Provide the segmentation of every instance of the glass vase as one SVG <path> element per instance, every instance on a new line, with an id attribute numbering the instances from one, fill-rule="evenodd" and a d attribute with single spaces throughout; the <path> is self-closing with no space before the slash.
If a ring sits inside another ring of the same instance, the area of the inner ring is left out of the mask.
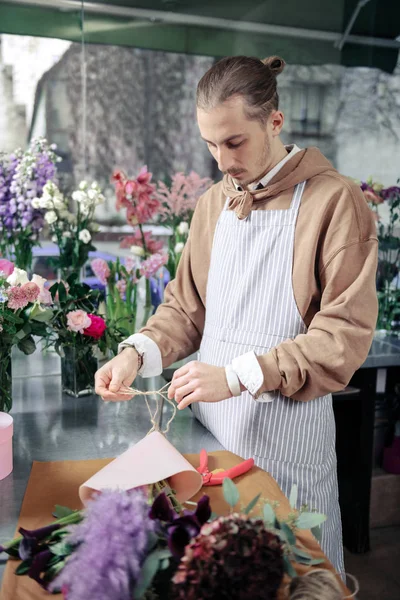
<path id="1" fill-rule="evenodd" d="M 0 412 L 10 412 L 12 405 L 12 374 L 11 351 L 11 347 L 0 347 Z"/>
<path id="2" fill-rule="evenodd" d="M 95 394 L 94 386 L 95 376 L 98 366 L 97 358 L 93 354 L 91 348 L 83 350 L 72 346 L 63 346 L 63 356 L 61 360 L 62 391 L 67 394 L 76 398 L 84 396 Z"/>

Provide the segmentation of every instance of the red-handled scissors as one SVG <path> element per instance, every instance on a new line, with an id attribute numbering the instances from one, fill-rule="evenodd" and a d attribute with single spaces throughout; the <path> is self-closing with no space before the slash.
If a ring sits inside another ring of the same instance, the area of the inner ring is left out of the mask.
<path id="1" fill-rule="evenodd" d="M 254 465 L 254 459 L 248 459 L 237 465 L 227 470 L 221 469 L 217 469 L 210 472 L 208 468 L 208 455 L 206 450 L 202 449 L 200 452 L 200 465 L 196 470 L 203 476 L 203 486 L 221 485 L 225 478 L 230 478 L 232 479 L 249 471 Z"/>

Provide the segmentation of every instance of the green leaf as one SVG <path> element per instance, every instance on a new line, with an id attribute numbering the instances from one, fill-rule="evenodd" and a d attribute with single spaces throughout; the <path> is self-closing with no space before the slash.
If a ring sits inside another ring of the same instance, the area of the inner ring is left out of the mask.
<path id="1" fill-rule="evenodd" d="M 307 552 L 295 546 L 291 548 L 291 550 L 295 556 L 297 561 L 299 562 L 303 562 L 303 564 L 309 564 L 312 559 L 312 556 Z"/>
<path id="2" fill-rule="evenodd" d="M 324 559 L 320 558 L 314 558 L 316 559 L 312 559 L 309 564 L 312 565 L 312 566 L 321 564 L 325 562 Z"/>
<path id="3" fill-rule="evenodd" d="M 16 339 L 18 340 L 22 340 L 31 333 L 31 327 L 29 323 L 25 323 L 23 327 L 23 328 L 20 329 L 15 336 Z"/>
<path id="4" fill-rule="evenodd" d="M 237 487 L 234 483 L 230 478 L 223 478 L 223 493 L 225 501 L 233 508 L 239 501 L 240 495 Z"/>
<path id="5" fill-rule="evenodd" d="M 265 523 L 268 524 L 273 525 L 275 521 L 275 513 L 271 505 L 267 503 L 264 505 L 263 514 L 263 518 Z"/>
<path id="6" fill-rule="evenodd" d="M 286 539 L 291 546 L 294 546 L 296 543 L 296 536 L 288 525 L 287 523 L 282 523 L 281 528 L 281 530 L 284 534 Z"/>
<path id="7" fill-rule="evenodd" d="M 59 282 L 58 287 L 59 300 L 60 304 L 65 303 L 67 299 L 67 292 L 65 286 L 63 282 Z"/>
<path id="8" fill-rule="evenodd" d="M 28 572 L 30 568 L 32 563 L 32 559 L 30 559 L 22 562 L 17 568 L 15 572 L 16 575 L 24 575 Z"/>
<path id="9" fill-rule="evenodd" d="M 164 549 L 157 549 L 147 556 L 142 566 L 140 578 L 135 588 L 133 596 L 135 599 L 140 600 L 148 589 L 155 575 L 160 567 L 160 563 L 172 554 L 168 550 Z"/>
<path id="10" fill-rule="evenodd" d="M 258 502 L 261 496 L 261 493 L 259 493 L 254 499 L 250 501 L 246 508 L 244 509 L 243 513 L 247 515 L 251 512 Z"/>
<path id="11" fill-rule="evenodd" d="M 312 533 L 318 542 L 321 542 L 322 536 L 322 530 L 321 526 L 315 526 L 317 527 L 312 527 L 311 530 Z"/>
<path id="12" fill-rule="evenodd" d="M 71 554 L 72 550 L 72 546 L 64 541 L 61 541 L 57 543 L 49 546 L 49 549 L 54 555 L 59 556 L 67 556 Z"/>
<path id="13" fill-rule="evenodd" d="M 288 574 L 290 578 L 294 578 L 297 577 L 297 574 L 295 570 L 288 557 L 286 556 L 283 557 L 284 567 L 284 571 Z"/>
<path id="14" fill-rule="evenodd" d="M 24 354 L 29 355 L 33 353 L 36 349 L 36 345 L 35 342 L 31 336 L 29 336 L 20 341 L 17 345 L 17 346 Z"/>
<path id="15" fill-rule="evenodd" d="M 289 498 L 290 505 L 292 508 L 296 508 L 298 495 L 298 488 L 296 484 L 292 484 L 294 485 L 292 486 Z"/>
<path id="16" fill-rule="evenodd" d="M 170 562 L 168 558 L 166 558 L 162 560 L 160 566 L 161 570 L 166 570 L 169 566 L 169 562 Z"/>
<path id="17" fill-rule="evenodd" d="M 76 511 L 67 507 L 59 505 L 55 505 L 55 507 L 53 513 L 52 513 L 55 518 L 58 519 L 68 516 Z"/>
<path id="18" fill-rule="evenodd" d="M 298 516 L 295 525 L 300 529 L 311 529 L 320 525 L 327 520 L 327 516 L 320 513 L 304 512 Z"/>
<path id="19" fill-rule="evenodd" d="M 51 295 L 54 302 L 54 299 L 58 291 L 59 283 L 57 282 L 53 284 L 49 289 Z"/>

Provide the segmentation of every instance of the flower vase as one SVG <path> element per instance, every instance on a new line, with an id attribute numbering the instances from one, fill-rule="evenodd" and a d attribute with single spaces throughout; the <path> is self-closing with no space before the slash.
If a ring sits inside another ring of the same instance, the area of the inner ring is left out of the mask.
<path id="1" fill-rule="evenodd" d="M 12 374 L 11 351 L 11 347 L 0 347 L 0 412 L 10 412 L 12 405 Z"/>
<path id="2" fill-rule="evenodd" d="M 83 351 L 73 346 L 62 346 L 63 355 L 61 361 L 62 391 L 67 394 L 76 398 L 94 394 L 94 384 L 95 376 L 98 366 L 97 358 L 93 355 L 91 346 Z"/>

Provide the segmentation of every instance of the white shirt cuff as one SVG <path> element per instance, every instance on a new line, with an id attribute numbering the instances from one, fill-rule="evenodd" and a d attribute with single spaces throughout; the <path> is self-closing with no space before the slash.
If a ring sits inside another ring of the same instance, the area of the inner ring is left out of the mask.
<path id="1" fill-rule="evenodd" d="M 125 340 L 119 344 L 118 353 L 120 353 L 125 347 L 134 347 L 143 358 L 143 362 L 142 366 L 138 372 L 139 375 L 145 378 L 161 375 L 163 370 L 162 365 L 162 357 L 159 348 L 155 342 L 144 334 L 137 333 L 130 336 Z"/>
<path id="2" fill-rule="evenodd" d="M 263 372 L 255 354 L 253 350 L 232 360 L 232 367 L 241 382 L 255 399 L 260 402 L 270 402 L 274 400 L 274 395 L 269 393 L 263 393 L 258 396 L 258 392 L 263 384 L 264 378 Z"/>

